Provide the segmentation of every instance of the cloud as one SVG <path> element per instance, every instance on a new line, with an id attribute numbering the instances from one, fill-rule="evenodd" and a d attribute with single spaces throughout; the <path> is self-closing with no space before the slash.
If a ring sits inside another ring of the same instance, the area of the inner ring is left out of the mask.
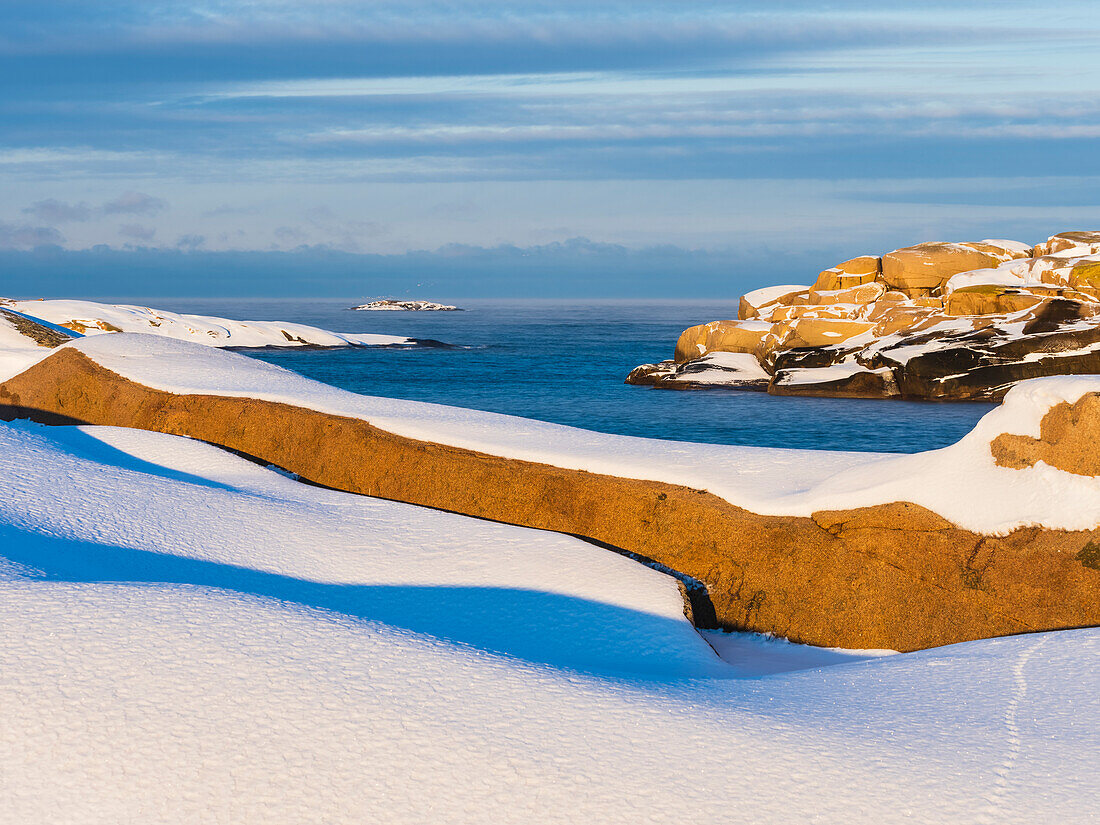
<path id="1" fill-rule="evenodd" d="M 200 248 L 205 244 L 206 240 L 205 236 L 197 234 L 187 234 L 179 237 L 176 244 L 178 248 L 186 250 L 196 250 Z"/>
<path id="2" fill-rule="evenodd" d="M 64 237 L 56 228 L 43 226 L 17 225 L 0 222 L 0 248 L 9 249 L 32 249 L 41 246 L 60 245 L 65 241 Z"/>
<path id="3" fill-rule="evenodd" d="M 137 224 L 124 224 L 118 228 L 118 235 L 142 241 L 149 241 L 153 239 L 156 234 L 157 229 Z"/>
<path id="4" fill-rule="evenodd" d="M 29 214 L 41 220 L 51 223 L 80 222 L 88 221 L 93 213 L 92 207 L 85 202 L 73 204 L 51 198 L 35 202 L 21 211 L 25 214 Z"/>
<path id="5" fill-rule="evenodd" d="M 144 193 L 129 191 L 115 199 L 104 204 L 101 208 L 103 213 L 107 215 L 129 214 L 134 215 L 154 216 L 168 207 L 168 203 L 164 200 Z"/>

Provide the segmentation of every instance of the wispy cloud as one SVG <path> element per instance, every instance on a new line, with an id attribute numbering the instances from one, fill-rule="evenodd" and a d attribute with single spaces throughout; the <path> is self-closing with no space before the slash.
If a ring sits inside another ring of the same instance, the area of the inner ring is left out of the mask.
<path id="1" fill-rule="evenodd" d="M 129 191 L 114 199 L 103 204 L 101 208 L 104 215 L 138 215 L 153 216 L 167 208 L 167 203 L 162 199 L 139 192 Z"/>
<path id="2" fill-rule="evenodd" d="M 900 211 L 890 221 L 927 220 L 926 227 L 950 226 L 965 210 L 928 218 L 915 194 L 874 202 L 876 180 L 1070 179 L 1094 166 L 1100 137 L 1100 7 L 1088 0 L 1054 0 L 1039 14 L 1024 0 L 931 0 L 923 4 L 798 0 L 611 0 L 595 3 L 578 0 L 316 0 L 186 0 L 181 3 L 46 1 L 0 4 L 0 179 L 8 206 L 0 205 L 7 243 L 115 244 L 121 238 L 188 249 L 321 247 L 354 251 L 423 247 L 426 238 L 484 243 L 566 237 L 603 223 L 581 206 L 597 200 L 619 216 L 618 236 L 694 243 L 693 227 L 715 225 L 714 209 L 736 210 L 740 202 L 691 203 L 693 181 L 709 181 L 755 193 L 754 232 L 769 222 L 778 233 L 790 223 L 790 182 L 862 180 L 863 203 L 893 203 Z M 466 202 L 454 187 L 512 185 L 499 205 L 475 196 L 477 210 L 441 210 L 437 204 Z M 382 186 L 430 187 L 423 206 L 394 217 L 397 189 Z M 572 182 L 570 203 L 535 197 L 541 182 Z M 849 216 L 833 217 L 823 195 L 805 217 L 833 230 Z M 609 197 L 612 181 L 631 184 L 651 197 Z M 317 193 L 325 187 L 356 189 L 342 207 Z M 519 203 L 532 203 L 525 228 L 508 218 Z M 670 219 L 661 211 L 672 197 L 679 203 Z M 860 213 L 873 225 L 882 210 Z"/>
<path id="3" fill-rule="evenodd" d="M 24 224 L 20 225 L 0 222 L 0 249 L 32 249 L 40 246 L 64 244 L 64 237 L 56 228 L 43 226 L 36 226 Z"/>

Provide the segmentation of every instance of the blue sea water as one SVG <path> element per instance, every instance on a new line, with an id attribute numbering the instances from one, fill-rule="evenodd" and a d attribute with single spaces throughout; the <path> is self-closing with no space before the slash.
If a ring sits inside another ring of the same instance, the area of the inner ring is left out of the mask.
<path id="1" fill-rule="evenodd" d="M 521 416 L 611 433 L 711 443 L 841 450 L 912 452 L 946 446 L 962 437 L 993 406 L 982 403 L 949 403 L 772 397 L 764 393 L 724 390 L 672 391 L 624 385 L 623 378 L 635 365 L 670 358 L 676 338 L 685 327 L 713 319 L 736 317 L 736 302 L 630 301 L 464 301 L 464 312 L 357 312 L 346 309 L 354 302 L 328 299 L 143 299 L 142 303 L 169 310 L 241 319 L 298 321 L 341 332 L 374 332 L 440 340 L 464 348 L 399 350 L 371 349 L 251 351 L 249 355 L 353 392 L 440 403 Z"/>

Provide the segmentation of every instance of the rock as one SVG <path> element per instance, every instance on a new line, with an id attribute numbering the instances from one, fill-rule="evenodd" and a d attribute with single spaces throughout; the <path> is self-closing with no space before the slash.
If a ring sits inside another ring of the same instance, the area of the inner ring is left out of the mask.
<path id="1" fill-rule="evenodd" d="M 1022 332 L 1003 326 L 993 325 L 970 331 L 929 333 L 903 337 L 894 345 L 878 351 L 867 366 L 892 366 L 902 396 L 911 398 L 967 400 L 971 399 L 998 400 L 1019 381 L 1042 376 L 1100 373 L 1100 325 L 1092 323 L 1079 324 L 1081 307 L 1077 302 L 1053 299 L 1040 307 L 1036 317 L 1023 326 Z"/>
<path id="2" fill-rule="evenodd" d="M 1077 255 L 1086 255 L 1100 253 L 1100 232 L 1090 231 L 1071 231 L 1056 234 L 1052 236 L 1044 243 L 1036 246 L 1034 257 L 1071 253 Z"/>
<path id="3" fill-rule="evenodd" d="M 994 285 L 967 287 L 951 292 L 944 303 L 944 311 L 947 316 L 1009 314 L 1032 308 L 1044 300 L 1044 296 L 1013 288 Z"/>
<path id="4" fill-rule="evenodd" d="M 882 257 L 882 279 L 889 287 L 903 291 L 912 290 L 920 291 L 938 289 L 953 275 L 971 270 L 995 267 L 1004 259 L 992 251 L 984 251 L 968 245 L 953 243 L 931 242 L 893 251 Z"/>
<path id="5" fill-rule="evenodd" d="M 788 347 L 811 346 L 831 346 L 872 331 L 875 326 L 874 322 L 853 320 L 822 318 L 802 318 L 793 322 L 790 332 L 783 340 Z"/>
<path id="6" fill-rule="evenodd" d="M 1041 420 L 1039 438 L 1013 434 L 1000 434 L 991 443 L 991 452 L 998 466 L 1020 469 L 1034 466 L 1039 461 L 1062 471 L 1091 477 L 1100 476 L 1100 393 L 1087 393 L 1072 405 L 1064 402 L 1051 408 Z"/>
<path id="7" fill-rule="evenodd" d="M 653 364 L 643 364 L 633 369 L 625 379 L 624 383 L 634 385 L 653 385 L 665 378 L 676 374 L 677 362 L 673 360 L 666 360 Z"/>
<path id="8" fill-rule="evenodd" d="M 73 340 L 74 336 L 55 326 L 30 317 L 18 312 L 0 307 L 0 319 L 22 336 L 41 347 L 55 347 Z M 0 301 L 10 306 L 11 302 Z"/>
<path id="9" fill-rule="evenodd" d="M 841 263 L 832 268 L 822 271 L 812 289 L 819 291 L 834 291 L 874 282 L 881 272 L 881 259 L 876 256 L 861 256 Z"/>
<path id="10" fill-rule="evenodd" d="M 865 305 L 873 303 L 883 296 L 886 291 L 882 284 L 874 282 L 868 282 L 862 284 L 832 291 L 820 291 L 815 288 L 809 294 L 811 304 L 825 305 L 838 304 L 848 304 Z"/>
<path id="11" fill-rule="evenodd" d="M 676 362 L 684 364 L 714 350 L 753 354 L 773 377 L 771 392 L 944 399 L 999 398 L 1014 382 L 1043 375 L 1100 371 L 1092 341 L 1100 324 L 1100 232 L 1067 232 L 1034 247 L 1015 241 L 990 239 L 963 243 L 927 243 L 896 250 L 879 259 L 872 256 L 852 259 L 822 272 L 811 289 L 788 285 L 754 291 L 743 298 L 740 315 L 751 320 L 713 322 L 686 330 L 677 345 Z M 814 377 L 812 370 L 830 370 Z M 840 364 L 850 373 L 840 376 Z"/>
<path id="12" fill-rule="evenodd" d="M 676 345 L 674 359 L 678 364 L 698 358 L 710 352 L 718 351 L 723 352 L 750 353 L 758 351 L 762 339 L 767 335 L 771 328 L 769 323 L 755 320 L 745 321 L 735 321 L 728 320 L 712 322 L 692 327 L 682 333 Z"/>
<path id="13" fill-rule="evenodd" d="M 762 368 L 755 355 L 749 353 L 721 352 L 716 351 L 683 363 L 668 361 L 636 367 L 627 377 L 625 383 L 637 385 L 648 385 L 663 389 L 697 389 L 718 388 L 765 391 L 772 376 Z"/>
<path id="14" fill-rule="evenodd" d="M 1068 281 L 1070 287 L 1081 288 L 1100 289 L 1100 261 L 1088 260 L 1076 264 L 1070 269 Z"/>
<path id="15" fill-rule="evenodd" d="M 782 285 L 780 286 L 762 288 L 743 295 L 740 300 L 739 315 L 739 320 L 749 320 L 759 317 L 761 308 L 768 306 L 780 304 L 789 305 L 801 299 L 805 295 L 804 303 L 808 303 L 808 295 L 809 287 L 794 285 Z"/>
<path id="16" fill-rule="evenodd" d="M 837 647 L 912 650 L 991 636 L 1100 624 L 1099 573 L 1086 553 L 1100 537 L 1100 529 L 1075 531 L 1022 528 L 1004 536 L 980 535 L 948 523 L 922 507 L 903 501 L 799 517 L 761 515 L 736 506 L 704 490 L 529 462 L 398 436 L 359 420 L 261 399 L 169 393 L 146 387 L 110 372 L 68 346 L 0 386 L 0 400 L 9 415 L 24 413 L 185 435 L 237 451 L 329 487 L 507 523 L 577 535 L 651 559 L 705 583 L 718 624 L 726 628 L 778 634 L 797 642 Z"/>
<path id="17" fill-rule="evenodd" d="M 785 369 L 776 371 L 768 390 L 772 395 L 864 398 L 891 398 L 900 395 L 892 370 L 885 368 L 870 370 L 851 360 L 827 367 L 810 369 Z"/>

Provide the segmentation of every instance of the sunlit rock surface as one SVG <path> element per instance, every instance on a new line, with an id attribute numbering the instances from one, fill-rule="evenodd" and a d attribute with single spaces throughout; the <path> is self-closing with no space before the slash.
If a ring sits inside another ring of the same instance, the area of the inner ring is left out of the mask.
<path id="1" fill-rule="evenodd" d="M 728 353 L 752 358 L 768 377 L 767 390 L 773 394 L 858 397 L 862 398 L 999 399 L 1019 381 L 1042 376 L 1100 373 L 1100 232 L 1062 232 L 1035 246 L 1009 240 L 922 243 L 876 256 L 857 257 L 822 271 L 811 286 L 784 285 L 754 290 L 741 298 L 738 319 L 705 322 L 685 330 L 676 345 L 672 362 L 642 366 L 629 373 L 627 383 L 686 389 L 719 386 L 759 390 L 763 381 L 688 381 L 692 373 L 713 373 L 713 354 Z"/>

